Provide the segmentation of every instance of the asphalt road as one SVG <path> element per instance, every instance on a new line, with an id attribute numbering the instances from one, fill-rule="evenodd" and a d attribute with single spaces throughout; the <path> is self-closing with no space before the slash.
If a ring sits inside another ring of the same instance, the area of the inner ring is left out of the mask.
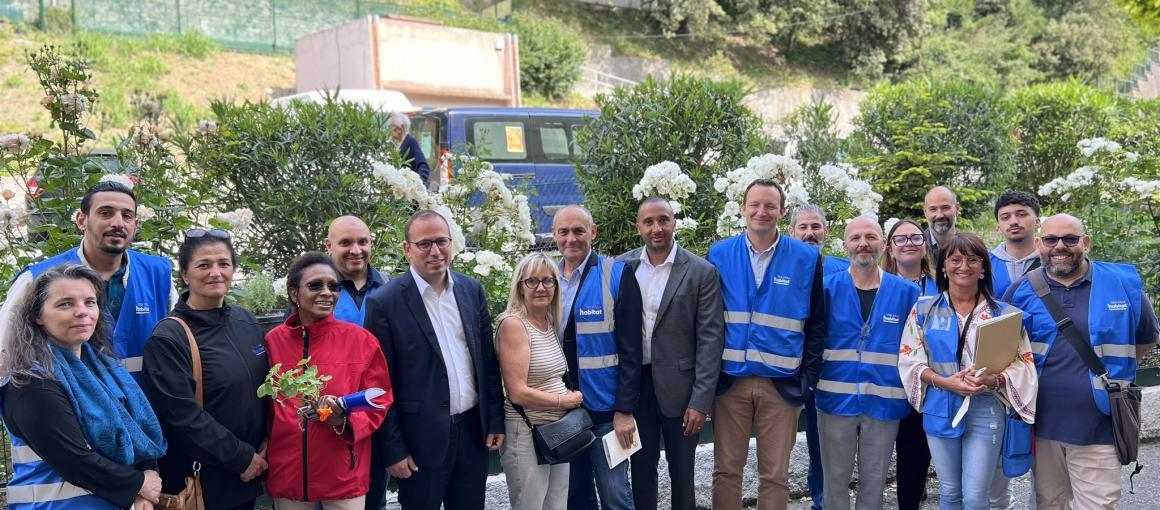
<path id="1" fill-rule="evenodd" d="M 1143 471 L 1134 477 L 1135 494 L 1129 493 L 1129 479 L 1130 467 L 1125 467 L 1123 471 L 1122 484 L 1123 490 L 1120 502 L 1116 509 L 1129 510 L 1155 510 L 1160 507 L 1160 441 L 1142 445 L 1140 453 L 1140 462 L 1144 467 Z M 1025 476 L 1012 480 L 1011 488 L 1012 499 L 1015 503 L 1011 508 L 1022 509 L 1029 508 L 1028 501 L 1031 490 L 1029 477 Z M 932 477 L 928 484 L 928 499 L 924 500 L 922 509 L 938 510 L 938 482 Z M 884 508 L 897 508 L 895 488 L 892 483 L 887 489 Z M 789 508 L 795 510 L 805 510 L 810 508 L 810 502 L 807 498 L 790 501 Z"/>

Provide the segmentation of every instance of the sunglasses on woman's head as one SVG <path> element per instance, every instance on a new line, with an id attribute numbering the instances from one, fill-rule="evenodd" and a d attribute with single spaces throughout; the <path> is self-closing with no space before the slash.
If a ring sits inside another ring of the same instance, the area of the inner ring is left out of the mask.
<path id="1" fill-rule="evenodd" d="M 185 238 L 199 238 L 207 236 L 224 239 L 230 239 L 230 233 L 221 229 L 209 229 L 193 228 L 195 229 L 190 229 L 185 232 Z"/>

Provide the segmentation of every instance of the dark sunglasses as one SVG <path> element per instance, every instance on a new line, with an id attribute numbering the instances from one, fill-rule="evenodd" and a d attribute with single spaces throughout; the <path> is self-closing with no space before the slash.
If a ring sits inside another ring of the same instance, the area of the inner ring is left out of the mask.
<path id="1" fill-rule="evenodd" d="M 201 238 L 207 236 L 223 239 L 230 239 L 230 233 L 221 229 L 208 229 L 194 228 L 186 231 L 185 236 L 187 239 L 192 238 Z"/>
<path id="2" fill-rule="evenodd" d="M 1046 247 L 1053 248 L 1061 241 L 1062 241 L 1065 247 L 1074 247 L 1078 245 L 1082 239 L 1082 236 L 1074 235 L 1059 236 L 1049 235 L 1041 236 L 1040 239 Z"/>
<path id="3" fill-rule="evenodd" d="M 333 293 L 340 293 L 342 289 L 341 283 L 337 282 L 332 282 L 326 283 L 318 281 L 312 281 L 304 285 L 310 292 L 320 292 L 325 288 L 329 289 Z"/>

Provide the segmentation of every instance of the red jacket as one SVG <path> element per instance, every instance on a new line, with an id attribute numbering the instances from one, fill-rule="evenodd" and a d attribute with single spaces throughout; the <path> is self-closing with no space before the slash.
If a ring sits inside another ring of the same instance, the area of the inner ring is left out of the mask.
<path id="1" fill-rule="evenodd" d="M 386 410 L 350 414 L 343 434 L 339 435 L 333 427 L 320 422 L 309 422 L 305 432 L 300 430 L 297 409 L 301 404 L 299 399 L 288 399 L 281 405 L 271 400 L 272 407 L 268 451 L 268 473 L 267 492 L 271 497 L 303 501 L 339 500 L 360 497 L 368 492 L 370 475 L 371 435 L 385 420 Z M 375 400 L 389 406 L 393 399 L 386 361 L 376 338 L 362 327 L 330 317 L 304 327 L 296 313 L 266 335 L 266 345 L 270 365 L 281 363 L 283 372 L 295 367 L 302 358 L 310 357 L 310 366 L 318 366 L 318 374 L 331 376 L 322 394 L 340 396 L 374 387 L 385 389 L 387 394 Z"/>

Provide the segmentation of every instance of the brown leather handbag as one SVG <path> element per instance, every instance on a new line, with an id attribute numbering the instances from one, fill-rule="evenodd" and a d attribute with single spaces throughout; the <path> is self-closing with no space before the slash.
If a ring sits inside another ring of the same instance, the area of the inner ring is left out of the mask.
<path id="1" fill-rule="evenodd" d="M 175 495 L 161 493 L 158 503 L 154 506 L 158 510 L 205 510 L 200 475 L 201 464 L 194 460 L 192 477 L 185 477 L 185 485 L 182 491 Z M 171 316 L 166 319 L 171 319 L 179 323 L 185 331 L 191 352 L 193 376 L 195 380 L 195 399 L 199 407 L 203 406 L 203 392 L 202 375 L 200 354 L 193 335 L 188 325 L 181 318 Z"/>

